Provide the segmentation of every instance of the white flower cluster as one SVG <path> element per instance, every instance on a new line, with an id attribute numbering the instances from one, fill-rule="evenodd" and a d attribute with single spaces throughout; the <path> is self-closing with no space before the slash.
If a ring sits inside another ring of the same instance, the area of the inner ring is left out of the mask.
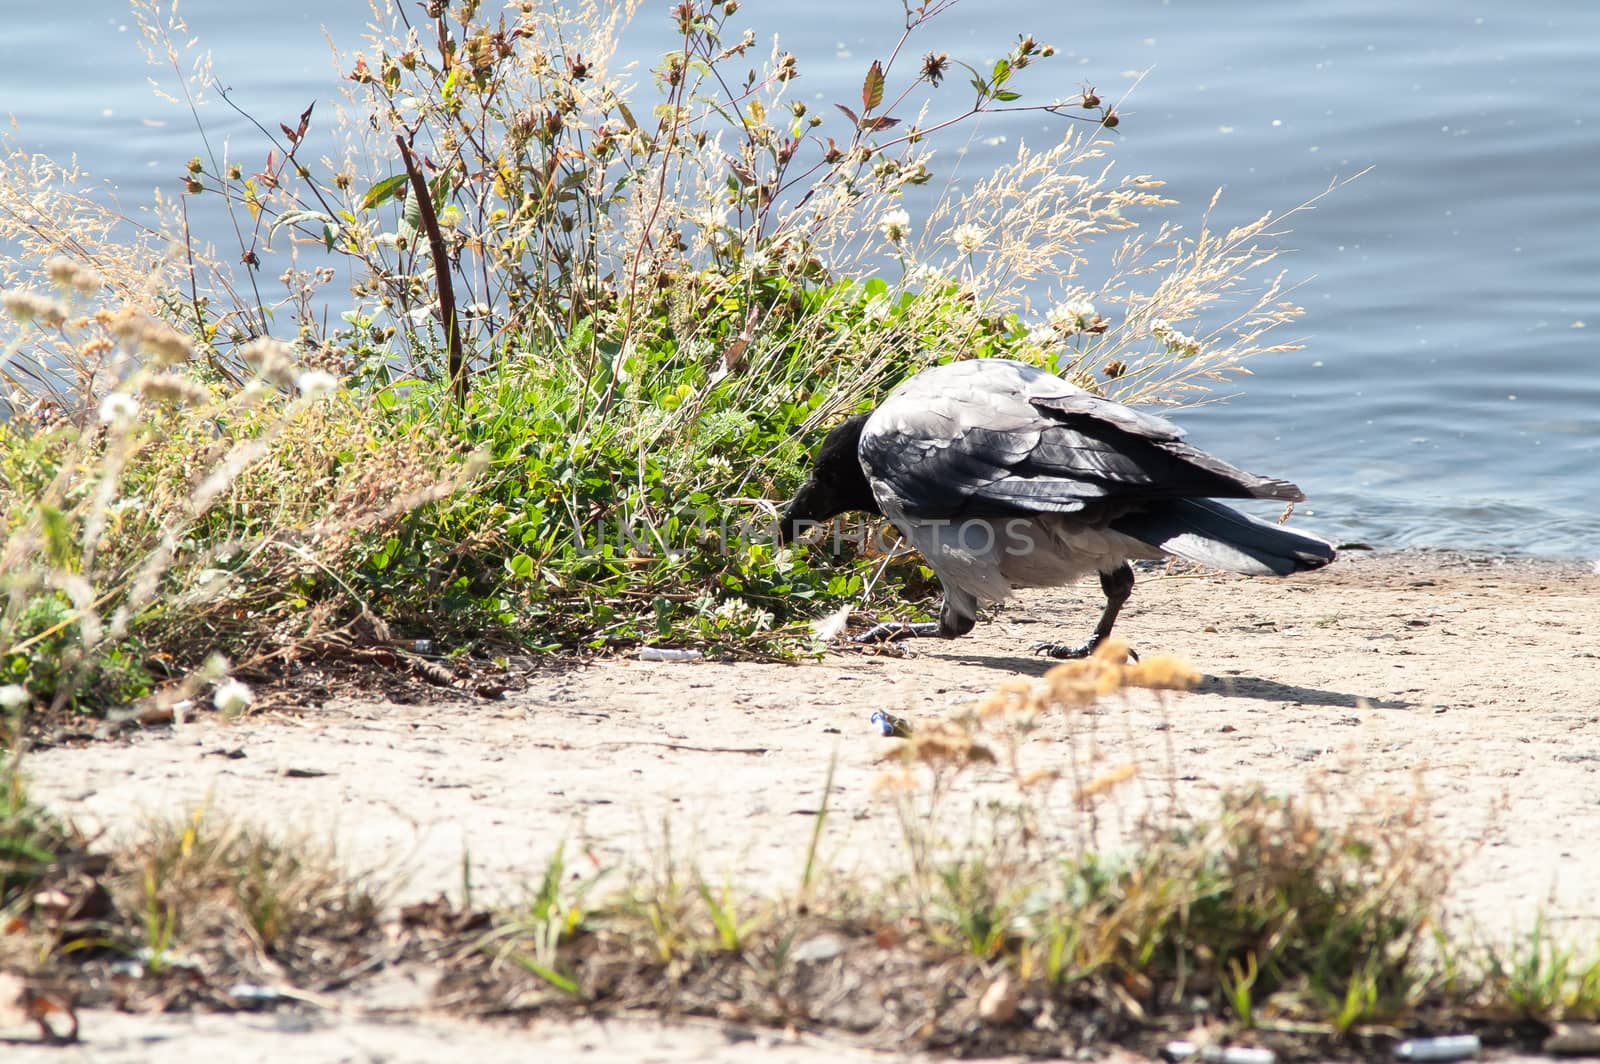
<path id="1" fill-rule="evenodd" d="M 236 679 L 230 677 L 217 685 L 213 695 L 213 704 L 218 711 L 230 715 L 236 715 L 248 710 L 255 700 L 253 693 L 249 687 Z"/>
<path id="2" fill-rule="evenodd" d="M 962 223 L 951 231 L 950 240 L 962 254 L 971 255 L 982 247 L 988 236 L 988 231 L 975 223 Z"/>
<path id="3" fill-rule="evenodd" d="M 1150 334 L 1159 341 L 1170 351 L 1186 357 L 1198 354 L 1201 349 L 1201 343 L 1197 338 L 1179 331 L 1162 318 L 1156 318 L 1150 324 Z"/>
<path id="4" fill-rule="evenodd" d="M 139 404 L 136 398 L 124 392 L 111 392 L 102 399 L 98 409 L 98 417 L 101 423 L 113 426 L 128 424 L 137 416 Z"/>
<path id="5" fill-rule="evenodd" d="M 891 242 L 898 244 L 902 242 L 909 236 L 911 221 L 907 210 L 897 208 L 886 212 L 880 217 L 879 228 L 885 238 Z"/>
<path id="6" fill-rule="evenodd" d="M 1058 304 L 1049 311 L 1046 317 L 1047 324 L 1056 335 L 1065 338 L 1091 329 L 1098 317 L 1094 303 L 1082 295 L 1076 295 Z"/>
<path id="7" fill-rule="evenodd" d="M 737 624 L 749 631 L 760 631 L 768 629 L 774 620 L 774 615 L 766 609 L 754 606 L 743 598 L 731 597 L 725 599 L 710 611 L 710 615 L 719 627 L 731 624 Z"/>
<path id="8" fill-rule="evenodd" d="M 312 401 L 332 396 L 336 392 L 338 385 L 337 378 L 325 371 L 312 369 L 300 374 L 296 382 L 297 388 L 303 397 Z"/>
<path id="9" fill-rule="evenodd" d="M 689 215 L 690 220 L 699 228 L 701 239 L 713 250 L 720 249 L 729 243 L 733 235 L 728 207 L 725 203 L 718 201 Z"/>

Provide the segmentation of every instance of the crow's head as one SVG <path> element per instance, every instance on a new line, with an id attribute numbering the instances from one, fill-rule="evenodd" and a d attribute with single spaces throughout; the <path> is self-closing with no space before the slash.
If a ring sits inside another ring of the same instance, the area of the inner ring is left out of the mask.
<path id="1" fill-rule="evenodd" d="M 873 514 L 882 514 L 858 458 L 858 447 L 863 427 L 870 414 L 860 414 L 847 419 L 829 433 L 818 450 L 811 474 L 782 512 L 778 535 L 779 544 L 792 542 L 811 524 L 821 523 L 847 511 L 861 511 Z"/>

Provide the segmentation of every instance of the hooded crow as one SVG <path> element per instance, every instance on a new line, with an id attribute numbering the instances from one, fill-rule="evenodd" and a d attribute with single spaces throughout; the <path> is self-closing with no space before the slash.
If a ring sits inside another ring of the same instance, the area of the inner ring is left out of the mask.
<path id="1" fill-rule="evenodd" d="M 849 418 L 830 432 L 817 452 L 812 473 L 783 512 L 778 541 L 793 541 L 809 526 L 850 510 L 882 515 L 921 553 L 942 584 L 944 597 L 937 623 L 880 625 L 860 638 L 863 642 L 902 635 L 956 637 L 972 630 L 980 603 L 1002 600 L 1016 587 L 1063 585 L 1098 572 L 1107 603 L 1090 639 L 1082 645 L 1039 643 L 1032 649 L 1055 658 L 1084 657 L 1107 637 L 1134 584 L 1129 559 L 1179 558 L 1247 575 L 1282 575 L 1321 567 L 1336 557 L 1332 545 L 1317 537 L 1256 519 L 1213 501 L 1215 497 L 1301 501 L 1305 496 L 1293 483 L 1243 472 L 1183 442 L 1181 429 L 1162 418 L 1103 399 L 1034 366 L 1010 360 L 975 359 L 932 367 L 903 382 L 876 410 Z"/>

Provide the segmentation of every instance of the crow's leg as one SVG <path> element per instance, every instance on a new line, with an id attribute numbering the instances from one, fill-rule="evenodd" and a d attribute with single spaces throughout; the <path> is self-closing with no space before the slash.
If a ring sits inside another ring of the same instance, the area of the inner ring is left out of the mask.
<path id="1" fill-rule="evenodd" d="M 929 637 L 955 638 L 970 631 L 975 626 L 975 601 L 971 614 L 952 601 L 952 595 L 947 592 L 940 613 L 940 620 L 936 622 L 883 622 L 851 640 L 857 643 L 875 643 L 906 638 Z"/>
<path id="2" fill-rule="evenodd" d="M 1109 636 L 1121 609 L 1130 596 L 1134 585 L 1134 576 L 1130 566 L 1124 563 L 1113 570 L 1099 573 L 1102 588 L 1106 598 L 1106 604 L 1099 620 L 1089 640 L 1078 646 L 1044 642 L 1035 644 L 1031 649 L 1036 653 L 1059 659 L 1086 658 Z M 1130 655 L 1137 661 L 1137 655 L 1130 650 Z"/>

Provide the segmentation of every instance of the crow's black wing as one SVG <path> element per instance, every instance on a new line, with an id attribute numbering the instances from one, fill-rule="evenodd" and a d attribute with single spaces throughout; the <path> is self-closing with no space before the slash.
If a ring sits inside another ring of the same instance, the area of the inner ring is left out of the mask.
<path id="1" fill-rule="evenodd" d="M 926 370 L 897 389 L 867 421 L 858 452 L 878 500 L 912 517 L 951 518 L 1028 513 L 1073 513 L 1101 503 L 1134 504 L 1155 499 L 1221 497 L 1302 498 L 1292 483 L 1250 475 L 1182 442 L 1180 429 L 1165 420 L 1091 395 L 1038 368 L 1004 360 L 970 360 Z"/>

